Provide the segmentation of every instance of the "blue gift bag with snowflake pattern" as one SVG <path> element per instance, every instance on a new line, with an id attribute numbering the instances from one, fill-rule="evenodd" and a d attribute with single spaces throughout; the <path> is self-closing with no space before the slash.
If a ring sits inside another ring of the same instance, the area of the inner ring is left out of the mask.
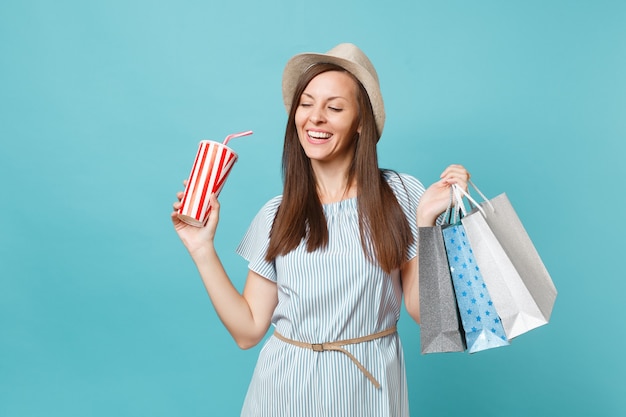
<path id="1" fill-rule="evenodd" d="M 479 267 L 476 263 L 469 241 L 466 236 L 464 227 L 460 222 L 446 226 L 443 230 L 444 242 L 450 268 L 453 285 L 466 340 L 468 352 L 473 353 L 492 348 L 507 346 L 509 343 L 504 331 L 503 326 L 489 295 L 487 287 L 483 280 Z"/>

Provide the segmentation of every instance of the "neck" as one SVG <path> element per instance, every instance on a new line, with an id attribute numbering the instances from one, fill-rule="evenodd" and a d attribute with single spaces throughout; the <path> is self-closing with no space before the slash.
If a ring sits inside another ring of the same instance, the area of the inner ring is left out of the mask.
<path id="1" fill-rule="evenodd" d="M 349 168 L 346 166 L 338 166 L 332 167 L 326 166 L 322 166 L 315 164 L 313 168 L 315 174 L 317 191 L 322 204 L 337 202 L 349 198 L 355 197 L 357 193 L 356 181 L 353 179 L 349 182 Z"/>

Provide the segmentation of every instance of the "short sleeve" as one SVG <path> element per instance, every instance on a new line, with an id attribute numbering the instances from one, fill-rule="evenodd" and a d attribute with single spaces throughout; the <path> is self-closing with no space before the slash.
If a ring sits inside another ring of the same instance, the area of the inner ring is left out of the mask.
<path id="1" fill-rule="evenodd" d="M 409 247 L 407 251 L 407 260 L 414 258 L 417 254 L 418 231 L 417 222 L 417 206 L 422 195 L 426 190 L 420 181 L 411 175 L 398 173 L 391 171 L 385 171 L 386 178 L 406 216 L 413 236 L 413 242 Z"/>
<path id="2" fill-rule="evenodd" d="M 269 244 L 270 233 L 277 209 L 280 205 L 282 198 L 278 196 L 267 202 L 261 209 L 254 218 L 236 250 L 236 252 L 249 262 L 248 268 L 271 281 L 276 282 L 276 272 L 275 263 L 267 261 L 265 258 Z"/>

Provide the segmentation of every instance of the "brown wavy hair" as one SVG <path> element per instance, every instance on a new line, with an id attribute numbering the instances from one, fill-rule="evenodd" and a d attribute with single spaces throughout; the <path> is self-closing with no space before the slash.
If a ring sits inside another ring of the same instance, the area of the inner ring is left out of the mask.
<path id="1" fill-rule="evenodd" d="M 379 137 L 371 104 L 367 92 L 359 81 L 349 72 L 337 65 L 328 63 L 320 63 L 312 66 L 303 73 L 295 90 L 288 118 L 285 135 L 282 162 L 284 188 L 282 200 L 272 226 L 266 259 L 270 261 L 293 250 L 305 239 L 309 252 L 326 247 L 329 239 L 327 225 L 321 201 L 316 190 L 316 182 L 312 166 L 299 141 L 295 123 L 295 114 L 300 102 L 301 95 L 311 80 L 319 74 L 329 71 L 338 71 L 346 73 L 352 77 L 358 86 L 357 93 L 361 131 L 356 143 L 354 157 L 348 173 L 348 184 L 356 178 L 360 234 L 362 247 L 368 259 L 377 261 L 383 270 L 389 273 L 403 264 L 406 259 L 408 247 L 414 240 L 407 220 L 402 209 L 390 187 L 383 177 L 384 171 L 379 168 L 376 145 Z"/>

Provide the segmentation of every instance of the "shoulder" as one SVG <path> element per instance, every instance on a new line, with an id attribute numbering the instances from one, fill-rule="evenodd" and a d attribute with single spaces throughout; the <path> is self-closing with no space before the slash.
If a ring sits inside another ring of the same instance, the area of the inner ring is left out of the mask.
<path id="1" fill-rule="evenodd" d="M 411 175 L 405 173 L 401 173 L 391 170 L 383 170 L 383 176 L 393 191 L 396 196 L 407 198 L 411 200 L 418 199 L 424 193 L 425 189 L 420 180 Z"/>
<path id="2" fill-rule="evenodd" d="M 280 205 L 282 200 L 282 195 L 274 197 L 265 203 L 259 211 L 256 217 L 259 218 L 263 218 L 268 220 L 273 221 L 273 220 Z"/>
<path id="3" fill-rule="evenodd" d="M 274 197 L 265 203 L 261 210 L 264 211 L 276 211 L 280 205 L 282 200 L 282 195 L 279 195 Z"/>
<path id="4" fill-rule="evenodd" d="M 239 254 L 248 254 L 243 256 L 249 259 L 253 249 L 264 248 L 269 238 L 270 233 L 278 207 L 280 206 L 281 196 L 277 196 L 266 202 L 254 217 L 238 249 Z"/>

